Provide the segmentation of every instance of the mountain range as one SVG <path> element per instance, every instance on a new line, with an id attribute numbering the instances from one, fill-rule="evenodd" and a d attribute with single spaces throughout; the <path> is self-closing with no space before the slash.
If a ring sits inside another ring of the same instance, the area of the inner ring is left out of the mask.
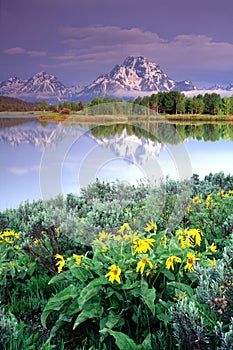
<path id="1" fill-rule="evenodd" d="M 141 56 L 136 57 L 128 56 L 121 65 L 116 65 L 110 72 L 98 77 L 90 84 L 84 87 L 79 86 L 75 87 L 67 87 L 58 80 L 53 74 L 49 74 L 45 72 L 40 72 L 34 75 L 29 80 L 23 80 L 17 77 L 11 77 L 4 81 L 0 82 L 0 95 L 20 98 L 26 101 L 38 101 L 45 100 L 51 103 L 60 103 L 64 101 L 79 101 L 88 102 L 97 97 L 103 97 L 108 96 L 112 98 L 121 98 L 126 99 L 133 98 L 163 91 L 179 90 L 179 91 L 197 94 L 199 90 L 190 80 L 180 81 L 176 81 L 163 72 L 158 63 L 148 61 L 145 57 Z M 217 85 L 207 90 L 216 91 L 233 91 L 233 83 L 225 88 Z"/>

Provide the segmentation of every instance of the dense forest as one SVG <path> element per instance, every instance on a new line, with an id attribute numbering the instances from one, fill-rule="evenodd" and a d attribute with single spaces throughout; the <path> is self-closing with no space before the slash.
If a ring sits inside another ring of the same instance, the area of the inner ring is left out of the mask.
<path id="1" fill-rule="evenodd" d="M 70 109 L 72 111 L 78 111 L 81 109 L 91 108 L 92 112 L 108 114 L 117 114 L 122 113 L 131 114 L 142 114 L 146 115 L 157 114 L 188 114 L 203 115 L 201 114 L 210 115 L 233 115 L 233 96 L 229 97 L 222 97 L 216 93 L 207 93 L 204 95 L 199 94 L 199 95 L 192 97 L 188 97 L 178 91 L 172 91 L 170 92 L 161 92 L 143 97 L 138 97 L 134 100 L 128 100 L 126 106 L 120 106 L 119 102 L 123 102 L 123 99 L 111 99 L 110 97 L 98 98 L 94 98 L 88 105 L 82 105 L 81 100 L 79 103 L 71 102 L 65 102 L 55 108 L 59 110 L 66 108 Z M 126 108 L 127 104 L 129 108 Z"/>
<path id="2" fill-rule="evenodd" d="M 162 114 L 199 114 L 222 115 L 233 115 L 233 96 L 229 97 L 225 97 L 221 98 L 220 94 L 215 93 L 202 95 L 200 94 L 196 96 L 192 97 L 187 97 L 182 93 L 178 91 L 172 91 L 170 92 L 160 92 L 156 94 L 150 95 L 152 96 L 138 97 L 133 101 L 131 100 L 127 102 L 133 104 L 132 112 L 136 113 L 140 111 L 140 107 L 147 114 L 161 113 Z M 103 99 L 97 98 L 93 99 L 89 106 L 98 105 L 105 103 L 116 102 L 116 100 L 112 100 L 108 97 Z"/>
<path id="3" fill-rule="evenodd" d="M 123 99 L 113 99 L 107 96 L 103 98 L 96 97 L 89 104 L 83 104 L 82 101 L 76 102 L 64 102 L 59 104 L 51 105 L 46 101 L 42 101 L 38 103 L 27 102 L 22 100 L 4 96 L 0 96 L 0 112 L 25 111 L 50 111 L 68 114 L 72 112 L 84 111 L 88 114 L 141 114 L 145 115 L 160 114 L 167 114 L 174 115 L 178 114 L 201 115 L 233 115 L 233 95 L 229 97 L 222 97 L 216 93 L 207 93 L 203 95 L 199 94 L 193 97 L 188 97 L 176 90 L 168 92 L 159 92 L 150 96 L 138 97 L 134 100 L 129 100 L 123 104 Z"/>

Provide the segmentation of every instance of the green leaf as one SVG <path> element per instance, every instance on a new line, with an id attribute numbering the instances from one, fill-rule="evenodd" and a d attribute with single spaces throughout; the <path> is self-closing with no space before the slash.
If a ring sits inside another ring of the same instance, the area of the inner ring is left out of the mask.
<path id="1" fill-rule="evenodd" d="M 170 319 L 169 315 L 165 313 L 161 313 L 156 315 L 159 320 L 163 322 L 164 322 L 165 326 L 166 325 L 169 323 Z"/>
<path id="2" fill-rule="evenodd" d="M 164 268 L 161 272 L 165 275 L 166 278 L 167 276 L 168 280 L 174 281 L 175 279 L 175 275 L 169 270 L 165 268 L 165 270 Z"/>
<path id="3" fill-rule="evenodd" d="M 101 317 L 103 313 L 103 308 L 98 301 L 95 303 L 91 303 L 86 305 L 84 310 L 79 314 L 74 324 L 73 329 L 74 329 L 84 322 L 88 319 L 92 318 Z"/>
<path id="4" fill-rule="evenodd" d="M 142 286 L 142 291 L 141 296 L 145 304 L 147 305 L 151 312 L 154 317 L 155 314 L 155 302 L 156 292 L 154 287 L 150 288 L 148 288 L 148 285 L 145 281 Z"/>
<path id="5" fill-rule="evenodd" d="M 59 303 L 50 303 L 50 301 L 49 300 L 45 307 L 41 315 L 41 323 L 45 329 L 46 327 L 46 322 L 47 318 L 51 312 L 56 311 L 58 311 L 62 308 L 63 304 L 64 303 L 57 302 Z"/>
<path id="6" fill-rule="evenodd" d="M 100 332 L 104 333 L 108 333 L 114 337 L 116 342 L 116 344 L 120 350 L 134 350 L 137 348 L 137 344 L 130 338 L 125 334 L 121 332 L 115 331 L 105 328 Z"/>
<path id="7" fill-rule="evenodd" d="M 151 334 L 150 332 L 144 340 L 142 344 L 138 346 L 138 350 L 154 350 L 152 349 L 151 340 Z"/>
<path id="8" fill-rule="evenodd" d="M 80 308 L 83 308 L 84 304 L 86 303 L 94 297 L 99 295 L 99 292 L 102 287 L 103 284 L 108 284 L 108 282 L 104 277 L 100 277 L 90 282 L 87 286 L 83 288 L 78 299 Z"/>
<path id="9" fill-rule="evenodd" d="M 188 285 L 187 284 L 173 281 L 172 282 L 168 282 L 168 284 L 166 285 L 173 286 L 175 288 L 176 288 L 187 293 L 187 295 L 191 297 L 192 295 L 193 297 L 193 289 Z"/>
<path id="10" fill-rule="evenodd" d="M 133 283 L 127 283 L 127 282 L 123 285 L 122 289 L 124 290 L 128 290 L 140 287 L 140 281 L 136 281 Z"/>
<path id="11" fill-rule="evenodd" d="M 84 282 L 88 280 L 92 275 L 89 271 L 79 266 L 73 266 L 70 270 L 73 276 L 79 280 L 79 281 Z"/>
<path id="12" fill-rule="evenodd" d="M 76 297 L 77 297 L 78 293 L 77 292 L 77 287 L 71 284 L 63 290 L 53 297 L 49 299 L 49 303 L 55 303 L 68 300 L 68 299 L 72 299 Z"/>
<path id="13" fill-rule="evenodd" d="M 81 309 L 80 308 L 78 299 L 76 298 L 69 306 L 67 310 L 67 315 L 71 315 L 70 316 L 75 314 L 79 312 L 80 312 Z"/>
<path id="14" fill-rule="evenodd" d="M 65 271 L 61 273 L 56 275 L 53 277 L 51 279 L 48 283 L 50 286 L 50 284 L 60 282 L 65 280 L 72 281 L 73 279 L 70 273 L 70 271 Z"/>
<path id="15" fill-rule="evenodd" d="M 120 314 L 116 315 L 113 311 L 111 312 L 110 312 L 107 318 L 106 326 L 110 329 L 111 329 L 117 325 L 122 318 L 122 315 Z"/>
<path id="16" fill-rule="evenodd" d="M 49 299 L 42 313 L 41 318 L 41 322 L 44 328 L 45 327 L 46 329 L 46 321 L 49 314 L 54 311 L 59 311 L 63 306 L 66 301 L 73 298 L 77 297 L 77 294 L 76 287 L 72 285 L 71 285 L 66 288 L 53 297 Z"/>

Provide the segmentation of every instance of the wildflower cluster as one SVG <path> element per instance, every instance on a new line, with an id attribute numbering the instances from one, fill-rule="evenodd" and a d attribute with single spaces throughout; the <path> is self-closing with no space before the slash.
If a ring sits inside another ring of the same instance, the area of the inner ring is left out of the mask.
<path id="1" fill-rule="evenodd" d="M 7 231 L 0 232 L 0 244 L 2 244 L 4 243 L 8 245 L 12 245 L 15 250 L 19 250 L 20 248 L 18 242 L 20 239 L 19 234 L 17 233 L 13 230 L 5 230 Z"/>

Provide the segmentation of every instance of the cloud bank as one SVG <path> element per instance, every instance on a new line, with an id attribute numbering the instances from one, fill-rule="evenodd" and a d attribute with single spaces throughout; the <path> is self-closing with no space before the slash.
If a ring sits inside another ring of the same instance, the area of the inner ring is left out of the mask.
<path id="1" fill-rule="evenodd" d="M 10 48 L 3 51 L 5 54 L 12 55 L 27 55 L 31 57 L 40 57 L 47 56 L 47 52 L 46 51 L 28 50 L 25 49 L 21 47 L 12 47 L 14 48 Z"/>

